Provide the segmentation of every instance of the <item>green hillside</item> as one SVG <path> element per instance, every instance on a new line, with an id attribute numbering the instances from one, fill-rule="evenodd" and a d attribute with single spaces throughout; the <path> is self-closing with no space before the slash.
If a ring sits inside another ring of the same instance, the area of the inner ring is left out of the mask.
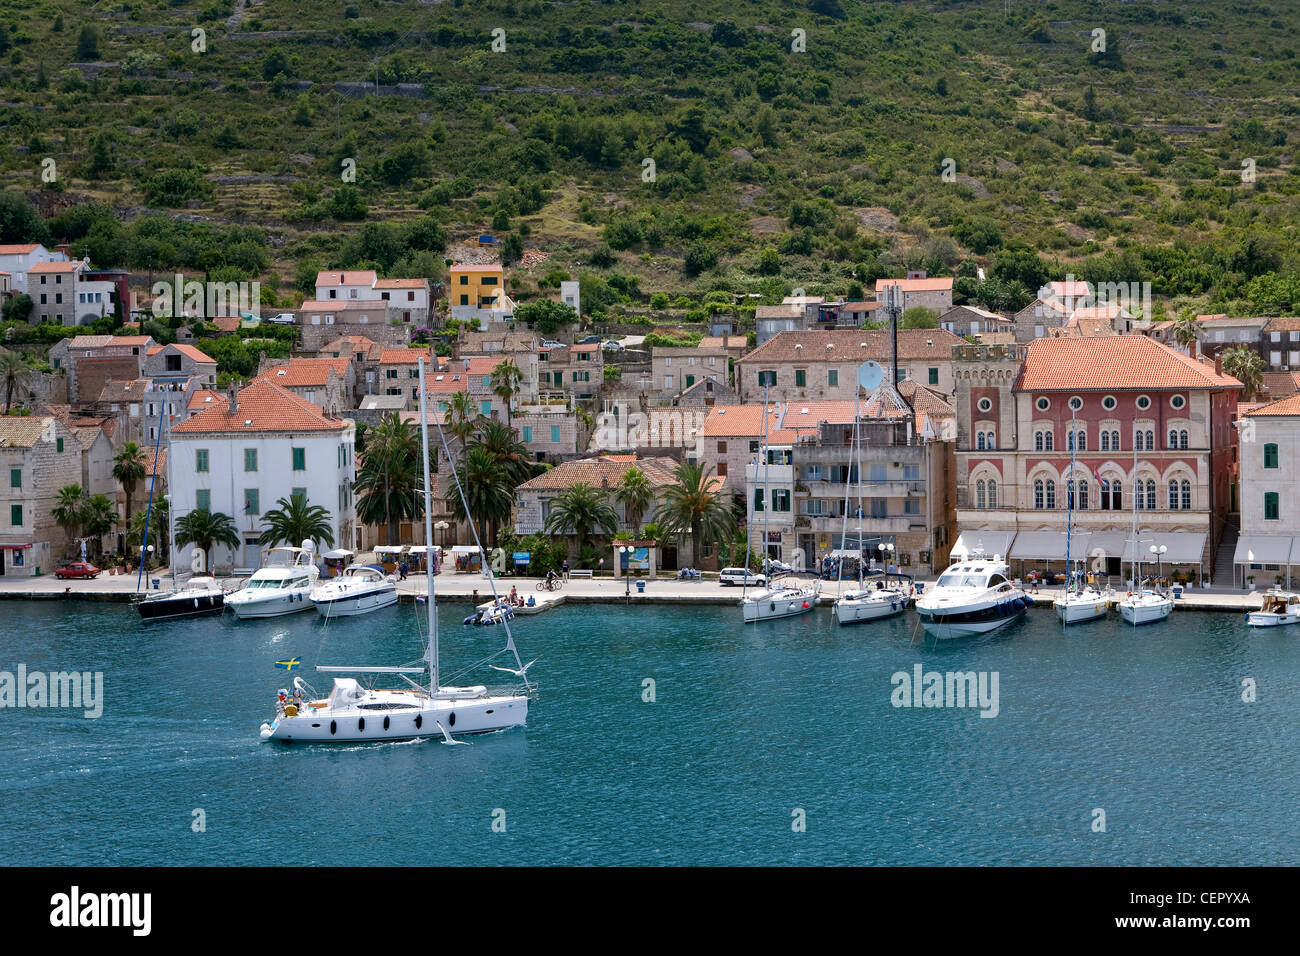
<path id="1" fill-rule="evenodd" d="M 1174 311 L 1300 312 L 1296 242 L 1300 5 L 1219 0 L 1112 2 L 981 2 L 604 2 L 180 0 L 102 0 L 91 8 L 63 0 L 0 3 L 0 241 L 70 238 L 99 265 L 279 279 L 281 302 L 296 301 L 317 267 L 374 264 L 389 275 L 443 275 L 447 244 L 493 232 L 511 257 L 534 248 L 550 258 L 527 257 L 510 285 L 525 300 L 562 274 L 588 273 L 589 306 L 623 299 L 643 307 L 653 292 L 699 299 L 708 290 L 861 294 L 877 277 L 916 267 L 968 277 L 957 292 L 995 307 L 1015 307 L 1046 275 L 1152 282 Z M 804 31 L 806 52 L 792 52 L 792 30 Z M 355 160 L 356 184 L 342 182 L 345 160 Z M 994 281 L 979 285 L 975 266 L 993 267 Z M 44 159 L 54 160 L 55 182 L 41 182 Z M 28 201 L 47 221 L 25 215 Z"/>

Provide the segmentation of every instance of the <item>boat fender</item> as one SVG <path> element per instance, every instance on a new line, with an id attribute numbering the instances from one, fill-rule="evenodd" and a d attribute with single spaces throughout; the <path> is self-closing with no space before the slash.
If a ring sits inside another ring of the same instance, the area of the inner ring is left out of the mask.
<path id="1" fill-rule="evenodd" d="M 414 724 L 417 729 L 421 728 L 422 724 L 422 715 L 418 714 L 417 715 L 414 720 Z"/>
<path id="2" fill-rule="evenodd" d="M 802 608 L 806 610 L 807 609 L 809 609 L 810 605 L 808 601 L 804 601 L 802 604 Z"/>
<path id="3" fill-rule="evenodd" d="M 337 726 L 336 721 L 332 720 L 330 724 L 330 731 L 331 735 L 336 734 L 337 730 Z"/>
<path id="4" fill-rule="evenodd" d="M 388 731 L 390 724 L 390 718 L 385 715 L 383 723 L 383 729 Z"/>
<path id="5" fill-rule="evenodd" d="M 358 719 L 358 731 L 364 731 L 365 727 L 365 721 L 364 717 Z"/>

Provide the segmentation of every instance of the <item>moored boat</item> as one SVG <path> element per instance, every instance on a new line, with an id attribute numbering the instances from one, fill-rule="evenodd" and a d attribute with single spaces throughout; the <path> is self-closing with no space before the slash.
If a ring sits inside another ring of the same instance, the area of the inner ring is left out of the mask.
<path id="1" fill-rule="evenodd" d="M 933 590 L 916 599 L 915 608 L 926 631 L 938 639 L 952 639 L 988 633 L 1020 619 L 1032 600 L 1008 578 L 1008 565 L 998 555 L 989 560 L 981 556 L 973 555 L 952 565 L 938 578 Z"/>
<path id="2" fill-rule="evenodd" d="M 311 592 L 311 601 L 320 615 L 325 618 L 359 615 L 397 604 L 398 597 L 394 580 L 380 568 L 367 565 L 352 565 L 345 569 L 342 576 L 320 585 Z"/>
<path id="3" fill-rule="evenodd" d="M 264 618 L 305 611 L 312 609 L 311 591 L 319 573 L 312 561 L 312 551 L 308 548 L 281 547 L 270 549 L 271 554 L 281 554 L 292 558 L 292 564 L 267 564 L 254 573 L 244 587 L 226 597 L 226 604 L 239 619 Z"/>
<path id="4" fill-rule="evenodd" d="M 137 609 L 144 622 L 216 614 L 223 612 L 227 590 L 210 576 L 194 576 L 175 589 L 159 594 L 151 594 L 137 602 Z"/>
<path id="5" fill-rule="evenodd" d="M 1245 619 L 1248 625 L 1258 627 L 1273 627 L 1294 624 L 1300 621 L 1300 595 L 1277 588 L 1270 588 L 1263 596 L 1263 604 L 1260 610 L 1247 613 Z"/>

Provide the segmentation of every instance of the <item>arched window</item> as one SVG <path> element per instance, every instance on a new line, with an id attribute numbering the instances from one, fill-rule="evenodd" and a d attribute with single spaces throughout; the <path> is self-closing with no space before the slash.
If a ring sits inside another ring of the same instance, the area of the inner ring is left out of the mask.
<path id="1" fill-rule="evenodd" d="M 1179 449 L 1188 449 L 1189 445 L 1189 431 L 1184 429 L 1179 432 Z"/>
<path id="2" fill-rule="evenodd" d="M 1145 510 L 1144 482 L 1138 479 L 1135 483 L 1135 506 L 1137 510 Z"/>
<path id="3" fill-rule="evenodd" d="M 1044 432 L 1039 431 L 1035 433 L 1035 451 L 1040 451 L 1044 450 Z"/>
<path id="4" fill-rule="evenodd" d="M 1170 480 L 1168 487 L 1168 506 L 1170 510 L 1177 510 L 1179 506 L 1179 482 L 1175 480 Z"/>
<path id="5" fill-rule="evenodd" d="M 1111 482 L 1111 510 L 1123 510 L 1122 495 L 1122 480 L 1116 479 Z"/>
<path id="6" fill-rule="evenodd" d="M 995 432 L 990 430 L 987 434 L 986 443 L 988 449 L 993 450 L 997 447 L 995 437 Z"/>
<path id="7" fill-rule="evenodd" d="M 1046 509 L 1056 509 L 1056 486 L 1054 480 L 1048 479 L 1045 484 Z"/>
<path id="8" fill-rule="evenodd" d="M 1112 438 L 1111 443 L 1111 450 L 1116 451 L 1121 450 L 1120 439 L 1120 432 L 1114 429 L 1111 433 Z"/>
<path id="9" fill-rule="evenodd" d="M 1087 510 L 1089 506 L 1088 501 L 1088 481 L 1085 479 L 1079 481 L 1079 499 L 1076 507 L 1082 510 Z"/>
<path id="10" fill-rule="evenodd" d="M 1148 480 L 1146 483 L 1146 494 L 1147 510 L 1155 511 L 1156 507 L 1156 484 L 1154 480 Z"/>
<path id="11" fill-rule="evenodd" d="M 1075 499 L 1075 480 L 1072 478 L 1066 480 L 1066 486 L 1067 508 L 1073 508 L 1076 506 Z"/>
<path id="12" fill-rule="evenodd" d="M 1108 510 L 1110 507 L 1110 482 L 1102 478 L 1099 485 L 1099 507 L 1103 510 Z"/>
<path id="13" fill-rule="evenodd" d="M 1053 450 L 1054 446 L 1054 434 L 1051 430 L 1044 433 L 1045 450 Z"/>
<path id="14" fill-rule="evenodd" d="M 1191 510 L 1192 506 L 1192 489 L 1190 481 L 1184 480 L 1181 484 L 1181 488 L 1182 510 Z"/>
<path id="15" fill-rule="evenodd" d="M 989 479 L 988 484 L 988 507 L 995 510 L 998 506 L 997 497 L 997 481 Z"/>
<path id="16" fill-rule="evenodd" d="M 1075 450 L 1075 433 L 1072 431 L 1067 434 L 1067 450 L 1071 451 Z"/>
<path id="17" fill-rule="evenodd" d="M 1174 449 L 1178 448 L 1178 433 L 1176 429 L 1170 429 L 1168 435 L 1168 443 L 1167 448 Z"/>
<path id="18" fill-rule="evenodd" d="M 986 486 L 983 480 L 976 481 L 976 508 L 981 510 L 986 508 Z"/>
<path id="19" fill-rule="evenodd" d="M 981 432 L 977 434 L 977 439 L 976 450 L 985 450 L 985 434 Z"/>
<path id="20" fill-rule="evenodd" d="M 1108 431 L 1104 430 L 1100 432 L 1100 451 L 1110 451 L 1110 434 Z"/>
<path id="21" fill-rule="evenodd" d="M 1044 484 L 1041 479 L 1034 482 L 1034 508 L 1040 510 L 1044 508 Z"/>
<path id="22" fill-rule="evenodd" d="M 1154 434 L 1153 430 L 1148 430 L 1146 433 L 1146 450 L 1150 451 L 1154 450 Z"/>

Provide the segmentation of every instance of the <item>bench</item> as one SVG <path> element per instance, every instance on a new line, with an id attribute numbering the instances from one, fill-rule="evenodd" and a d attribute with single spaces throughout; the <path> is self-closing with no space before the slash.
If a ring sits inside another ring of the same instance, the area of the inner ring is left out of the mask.
<path id="1" fill-rule="evenodd" d="M 572 578 L 582 577 L 583 578 L 593 578 L 593 571 L 590 569 L 578 569 L 569 571 L 569 576 Z"/>

